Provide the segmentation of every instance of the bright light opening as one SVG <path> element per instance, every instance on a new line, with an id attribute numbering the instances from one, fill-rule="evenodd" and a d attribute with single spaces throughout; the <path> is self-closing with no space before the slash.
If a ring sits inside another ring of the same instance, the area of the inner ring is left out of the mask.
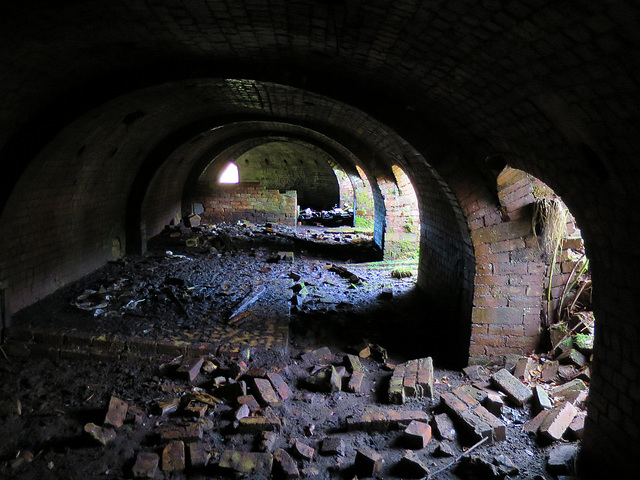
<path id="1" fill-rule="evenodd" d="M 239 176 L 238 169 L 237 165 L 233 163 L 229 163 L 222 173 L 219 179 L 219 183 L 224 184 L 237 184 L 239 181 Z"/>

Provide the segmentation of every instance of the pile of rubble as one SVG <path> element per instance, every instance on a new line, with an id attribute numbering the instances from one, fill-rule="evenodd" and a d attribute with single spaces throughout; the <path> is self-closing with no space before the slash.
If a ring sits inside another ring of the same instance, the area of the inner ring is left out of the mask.
<path id="1" fill-rule="evenodd" d="M 304 225 L 329 226 L 333 227 L 345 225 L 346 226 L 352 226 L 354 221 L 354 212 L 352 208 L 348 207 L 343 208 L 335 207 L 330 210 L 324 210 L 318 211 L 308 208 L 301 211 L 297 221 Z"/>
<path id="2" fill-rule="evenodd" d="M 532 470 L 528 456 L 548 455 L 547 472 L 562 476 L 570 473 L 584 424 L 587 385 L 579 378 L 561 384 L 558 374 L 561 364 L 531 356 L 511 359 L 505 367 L 469 366 L 461 374 L 436 372 L 430 357 L 394 364 L 383 347 L 366 342 L 343 354 L 336 354 L 326 347 L 303 351 L 298 356 L 278 364 L 261 364 L 247 349 L 235 357 L 220 358 L 210 355 L 194 358 L 179 357 L 159 367 L 157 375 L 142 384 L 157 398 L 145 404 L 111 395 L 102 422 L 85 424 L 82 433 L 96 445 L 109 449 L 125 427 L 143 432 L 143 439 L 121 472 L 135 478 L 156 478 L 162 472 L 173 475 L 266 478 L 327 478 L 333 474 L 348 478 L 386 477 L 415 478 L 455 477 L 464 479 L 547 478 L 543 470 Z M 8 467 L 13 470 L 27 468 L 34 454 L 24 450 Z M 538 442 L 514 448 L 513 442 L 522 442 L 522 435 Z"/>

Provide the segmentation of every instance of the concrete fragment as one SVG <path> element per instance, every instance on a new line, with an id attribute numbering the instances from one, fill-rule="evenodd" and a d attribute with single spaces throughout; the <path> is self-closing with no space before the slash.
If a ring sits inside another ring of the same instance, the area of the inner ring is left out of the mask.
<path id="1" fill-rule="evenodd" d="M 184 441 L 171 441 L 164 447 L 162 454 L 162 470 L 166 472 L 180 471 L 184 470 L 186 466 Z"/>
<path id="2" fill-rule="evenodd" d="M 271 382 L 267 379 L 258 378 L 254 378 L 253 380 L 255 387 L 255 393 L 256 398 L 261 404 L 266 405 L 273 407 L 281 406 L 282 404 L 281 400 L 277 395 L 271 384 Z"/>
<path id="3" fill-rule="evenodd" d="M 355 371 L 349 379 L 347 386 L 347 391 L 350 392 L 359 394 L 363 393 L 362 391 L 363 387 L 363 383 L 365 376 L 364 371 Z"/>
<path id="4" fill-rule="evenodd" d="M 520 473 L 518 468 L 513 462 L 510 458 L 503 454 L 499 454 L 493 458 L 492 463 L 498 470 L 499 478 L 510 477 L 515 477 Z"/>
<path id="5" fill-rule="evenodd" d="M 132 470 L 134 478 L 152 478 L 156 475 L 160 459 L 156 453 L 150 452 L 139 452 Z"/>
<path id="6" fill-rule="evenodd" d="M 341 438 L 335 437 L 330 437 L 323 440 L 321 447 L 320 453 L 324 455 L 344 455 L 344 449 L 345 447 L 344 442 Z"/>
<path id="7" fill-rule="evenodd" d="M 315 449 L 308 445 L 302 442 L 296 441 L 293 446 L 294 452 L 300 457 L 307 460 L 311 460 L 315 454 Z"/>
<path id="8" fill-rule="evenodd" d="M 429 469 L 415 453 L 409 450 L 404 453 L 396 468 L 397 474 L 404 478 L 423 478 L 429 476 Z"/>
<path id="9" fill-rule="evenodd" d="M 573 403 L 579 397 L 580 392 L 588 390 L 588 388 L 582 380 L 578 379 L 575 379 L 571 381 L 562 385 L 555 387 L 550 390 L 550 395 L 556 399 L 563 399 L 566 401 Z"/>
<path id="10" fill-rule="evenodd" d="M 305 362 L 314 364 L 321 363 L 326 363 L 332 360 L 332 353 L 328 347 L 323 347 L 304 354 L 303 353 L 302 358 Z"/>
<path id="11" fill-rule="evenodd" d="M 112 396 L 110 400 L 107 413 L 104 422 L 104 426 L 112 426 L 117 428 L 122 426 L 126 417 L 128 407 L 127 403 L 121 400 L 116 397 Z"/>
<path id="12" fill-rule="evenodd" d="M 502 369 L 491 376 L 492 383 L 505 393 L 507 394 L 508 399 L 518 406 L 522 406 L 531 398 L 533 394 L 530 388 L 525 385 L 512 375 L 505 369 Z"/>
<path id="13" fill-rule="evenodd" d="M 204 363 L 204 358 L 201 357 L 197 359 L 189 358 L 184 359 L 180 365 L 177 370 L 178 375 L 187 380 L 191 382 L 195 380 L 201 369 Z"/>
<path id="14" fill-rule="evenodd" d="M 115 439 L 116 435 L 115 431 L 109 428 L 104 428 L 97 425 L 93 423 L 87 423 L 84 427 L 84 431 L 93 439 L 101 445 L 105 445 Z"/>
<path id="15" fill-rule="evenodd" d="M 549 413 L 542 422 L 539 430 L 541 434 L 553 440 L 559 440 L 571 423 L 578 412 L 576 408 L 570 402 L 566 402 L 549 411 Z"/>
<path id="16" fill-rule="evenodd" d="M 282 400 L 286 400 L 290 398 L 293 394 L 291 390 L 280 374 L 273 372 L 268 372 L 266 376 Z"/>
<path id="17" fill-rule="evenodd" d="M 434 432 L 441 440 L 447 440 L 454 441 L 456 437 L 456 431 L 453 423 L 449 416 L 445 412 L 434 416 L 431 424 Z"/>
<path id="18" fill-rule="evenodd" d="M 362 447 L 357 450 L 354 465 L 354 470 L 358 476 L 370 477 L 382 471 L 383 465 L 383 457 L 371 448 L 366 447 Z"/>
<path id="19" fill-rule="evenodd" d="M 211 455 L 209 451 L 206 448 L 205 444 L 201 442 L 193 442 L 188 445 L 189 455 L 189 464 L 192 468 L 197 469 L 201 469 L 206 467 L 209 462 Z"/>
<path id="20" fill-rule="evenodd" d="M 276 463 L 279 467 L 282 472 L 282 477 L 286 479 L 298 478 L 300 474 L 297 464 L 293 458 L 284 449 L 280 448 L 273 453 L 273 457 Z"/>
<path id="21" fill-rule="evenodd" d="M 573 469 L 571 468 L 574 462 L 574 460 L 578 447 L 574 444 L 564 444 L 553 447 L 551 450 L 547 461 L 547 469 L 550 473 L 559 474 L 563 474 L 570 473 Z"/>
<path id="22" fill-rule="evenodd" d="M 357 417 L 347 417 L 347 426 L 349 430 L 354 430 L 359 429 L 367 431 L 379 431 L 384 432 L 392 429 L 396 429 L 403 423 L 407 424 L 415 420 L 424 422 L 428 422 L 429 418 L 427 413 L 419 410 L 401 411 L 388 409 L 375 412 L 366 413 Z"/>
<path id="23" fill-rule="evenodd" d="M 580 375 L 580 372 L 577 367 L 571 364 L 572 365 L 560 365 L 558 368 L 558 378 L 563 382 L 568 382 L 574 379 Z"/>
<path id="24" fill-rule="evenodd" d="M 425 448 L 431 438 L 432 432 L 431 426 L 427 423 L 415 421 L 412 421 L 405 430 L 404 435 L 404 442 L 407 447 L 415 450 L 419 450 Z"/>
<path id="25" fill-rule="evenodd" d="M 250 475 L 269 477 L 271 473 L 273 464 L 273 455 L 269 453 L 246 452 L 231 450 L 226 450 L 221 453 L 219 463 L 219 467 L 241 473 L 252 474 Z"/>

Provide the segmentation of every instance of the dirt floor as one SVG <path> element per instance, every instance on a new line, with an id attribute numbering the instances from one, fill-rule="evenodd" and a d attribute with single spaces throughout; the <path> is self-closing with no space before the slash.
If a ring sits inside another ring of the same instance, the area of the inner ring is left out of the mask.
<path id="1" fill-rule="evenodd" d="M 391 405 L 387 394 L 393 367 L 413 358 L 429 357 L 437 342 L 408 341 L 403 319 L 422 317 L 428 310 L 415 290 L 416 263 L 368 261 L 380 256 L 368 237 L 343 228 L 338 232 L 307 228 L 297 236 L 287 229 L 251 225 L 226 229 L 169 229 L 151 243 L 149 255 L 112 263 L 18 314 L 13 322 L 32 328 L 52 328 L 95 335 L 113 334 L 140 339 L 207 342 L 217 346 L 192 381 L 177 369 L 185 359 L 159 355 L 110 359 L 0 358 L 0 478 L 19 479 L 133 478 L 140 452 L 158 453 L 161 462 L 152 478 L 294 478 L 296 473 L 285 473 L 277 460 L 271 469 L 241 473 L 220 467 L 224 452 L 289 452 L 301 478 L 362 478 L 366 475 L 356 463 L 356 450 L 368 447 L 383 457 L 382 470 L 372 475 L 378 478 L 420 478 L 428 475 L 404 470 L 401 460 L 406 451 L 405 425 L 349 429 L 348 422 L 366 412 L 426 412 L 430 417 L 441 412 L 440 395 L 471 381 L 463 372 L 441 368 L 436 359 L 434 396 L 410 398 L 404 405 Z M 528 407 L 505 406 L 501 419 L 506 426 L 506 441 L 482 444 L 472 452 L 495 466 L 507 462 L 516 467 L 507 478 L 552 479 L 545 466 L 552 445 L 523 432 L 523 426 L 533 415 Z M 463 470 L 464 459 L 442 472 L 474 442 L 460 434 L 448 441 L 435 432 L 426 447 L 413 451 L 435 479 L 505 478 L 507 470 L 476 465 Z M 249 418 L 258 418 L 269 426 L 248 426 L 237 397 L 243 393 L 256 394 L 254 382 L 268 373 L 278 373 L 292 391 L 289 397 L 250 408 Z M 363 344 L 373 346 L 373 355 L 361 359 L 365 379 L 359 392 L 330 391 L 322 374 L 345 364 L 346 354 L 357 354 Z M 187 444 L 185 470 L 169 471 L 163 461 L 166 444 L 179 437 Z M 112 396 L 129 405 L 122 426 L 106 427 L 105 416 Z M 340 452 L 326 451 L 326 439 L 342 440 Z M 327 346 L 332 355 L 315 358 L 302 355 Z M 104 445 L 95 440 L 95 432 L 116 435 Z M 162 413 L 165 403 L 174 401 L 174 411 Z M 302 444 L 315 450 L 307 459 Z M 196 434 L 184 434 L 185 427 L 198 429 Z M 200 457 L 189 458 L 197 446 Z M 86 430 L 95 423 L 93 438 Z"/>

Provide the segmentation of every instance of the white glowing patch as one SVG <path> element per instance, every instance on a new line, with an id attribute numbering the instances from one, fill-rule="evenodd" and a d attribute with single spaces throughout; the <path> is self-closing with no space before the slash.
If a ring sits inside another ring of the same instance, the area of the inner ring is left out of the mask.
<path id="1" fill-rule="evenodd" d="M 230 163 L 224 170 L 220 176 L 219 183 L 224 184 L 236 184 L 239 182 L 239 178 L 238 167 L 234 163 Z"/>

